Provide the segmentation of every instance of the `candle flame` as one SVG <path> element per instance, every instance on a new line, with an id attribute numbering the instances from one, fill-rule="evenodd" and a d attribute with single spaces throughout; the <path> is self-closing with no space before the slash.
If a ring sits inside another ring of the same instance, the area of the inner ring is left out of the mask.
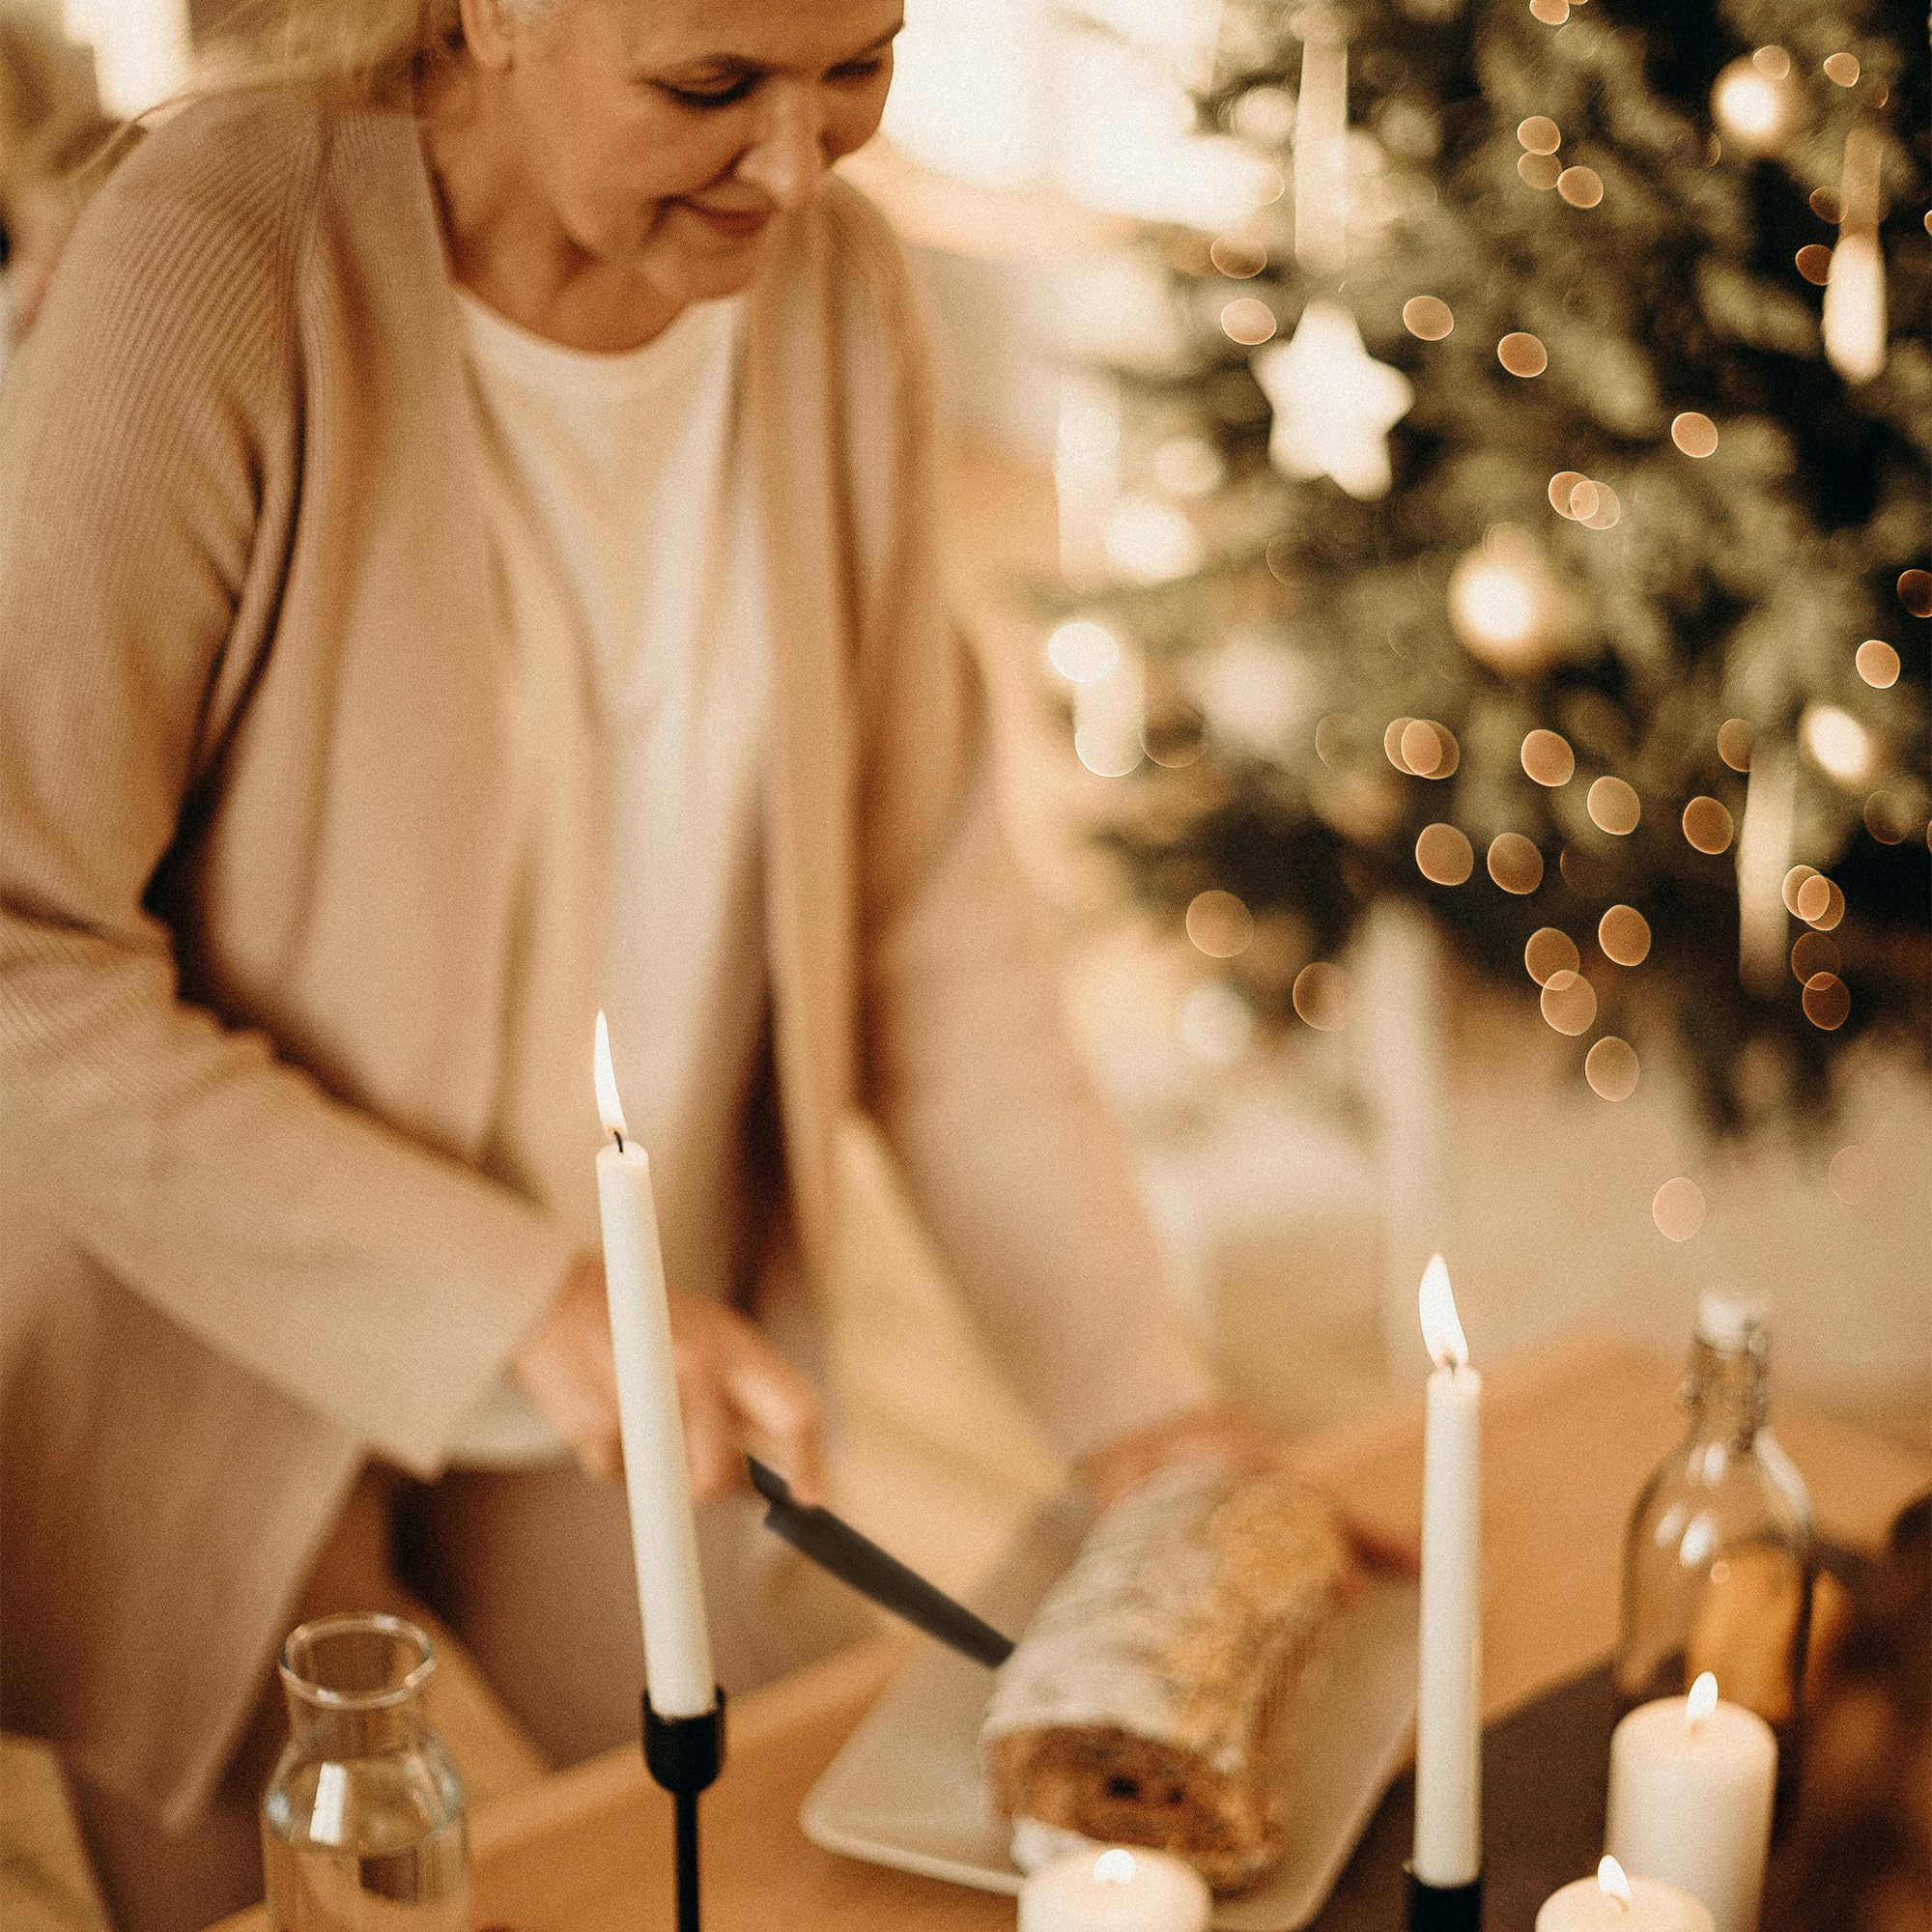
<path id="1" fill-rule="evenodd" d="M 595 1017 L 594 1076 L 599 1109 L 605 1130 L 616 1137 L 621 1145 L 628 1133 L 613 1072 L 606 1016 L 601 1009 Z"/>
<path id="2" fill-rule="evenodd" d="M 1432 1258 L 1421 1281 L 1418 1299 L 1421 1324 L 1427 1348 L 1438 1366 L 1464 1367 L 1468 1360 L 1467 1343 L 1456 1309 L 1446 1263 L 1439 1253 Z"/>
<path id="3" fill-rule="evenodd" d="M 1137 1873 L 1136 1861 L 1132 1853 L 1121 1848 L 1114 1848 L 1103 1852 L 1096 1858 L 1094 1867 L 1094 1878 L 1102 1885 L 1121 1887 L 1133 1883 Z"/>
<path id="4" fill-rule="evenodd" d="M 1687 1698 L 1686 1711 L 1687 1722 L 1694 1729 L 1713 1714 L 1719 1701 L 1719 1684 L 1713 1672 L 1705 1671 L 1694 1680 Z"/>
<path id="5" fill-rule="evenodd" d="M 1600 1888 L 1605 1895 L 1618 1900 L 1627 1910 L 1634 1902 L 1628 1879 L 1619 1861 L 1614 1857 L 1606 1856 L 1601 1860 L 1597 1875 Z"/>

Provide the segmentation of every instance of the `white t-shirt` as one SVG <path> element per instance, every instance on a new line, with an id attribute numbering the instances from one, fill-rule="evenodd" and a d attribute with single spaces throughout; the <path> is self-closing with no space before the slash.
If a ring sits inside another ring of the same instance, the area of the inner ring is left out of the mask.
<path id="1" fill-rule="evenodd" d="M 741 1116 L 764 1024 L 766 994 L 761 896 L 761 776 L 770 728 L 766 609 L 740 422 L 742 301 L 695 304 L 639 351 L 590 355 L 532 335 L 458 291 L 502 635 L 517 663 L 514 789 L 522 837 L 521 892 L 503 1028 L 503 1074 L 486 1161 L 489 1171 L 554 1209 L 592 1248 L 598 1239 L 594 1163 L 600 1131 L 591 1084 L 593 1013 L 605 1008 L 628 1124 L 650 1156 L 668 1278 L 682 1290 L 726 1295 L 740 1263 Z M 507 1378 L 472 1414 L 454 1454 L 469 1464 L 523 1463 L 559 1452 L 558 1438 Z"/>

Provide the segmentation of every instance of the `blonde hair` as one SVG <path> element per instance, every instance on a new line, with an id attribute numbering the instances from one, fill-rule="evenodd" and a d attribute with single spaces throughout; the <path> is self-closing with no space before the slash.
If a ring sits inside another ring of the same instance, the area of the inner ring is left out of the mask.
<path id="1" fill-rule="evenodd" d="M 412 84 L 457 59 L 464 45 L 458 0 L 243 0 L 223 21 L 207 61 L 208 78 L 217 85 L 300 77 L 338 89 L 352 98 L 376 100 L 407 93 Z M 549 0 L 512 0 L 521 10 Z"/>

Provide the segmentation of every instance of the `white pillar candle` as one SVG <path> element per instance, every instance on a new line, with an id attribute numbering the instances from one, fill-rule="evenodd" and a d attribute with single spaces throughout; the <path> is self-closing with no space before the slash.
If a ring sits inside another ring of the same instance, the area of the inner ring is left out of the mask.
<path id="1" fill-rule="evenodd" d="M 1630 1712 L 1618 1724 L 1611 1740 L 1606 1846 L 1628 1870 L 1680 1885 L 1709 1907 L 1718 1932 L 1755 1932 L 1771 1829 L 1777 1751 L 1774 1732 L 1762 1717 L 1718 1697 L 1717 1680 L 1705 1672 L 1687 1698 L 1661 1698 Z"/>
<path id="2" fill-rule="evenodd" d="M 1208 1932 L 1212 1897 L 1202 1877 L 1181 1860 L 1161 1852 L 1118 1847 L 1099 1851 L 1080 1850 L 1053 1861 L 1030 1875 L 1020 1888 L 1018 1932 Z"/>
<path id="3" fill-rule="evenodd" d="M 1646 1877 L 1627 1878 L 1614 1859 L 1605 1857 L 1596 1877 L 1579 1880 L 1552 1894 L 1539 1910 L 1534 1932 L 1714 1932 L 1714 1922 L 1707 1907 L 1676 1886 Z"/>
<path id="4" fill-rule="evenodd" d="M 1467 1364 L 1467 1348 L 1440 1255 L 1428 1264 L 1419 1297 L 1425 1338 L 1437 1364 L 1427 1386 L 1416 1748 L 1416 1800 L 1412 1866 L 1415 1877 L 1431 1887 L 1458 1887 L 1475 1880 L 1481 1869 L 1480 1829 L 1481 1699 L 1480 1642 L 1480 1376 Z"/>
<path id="5" fill-rule="evenodd" d="M 647 1154 L 627 1133 L 612 1071 L 605 1016 L 599 1011 L 596 1024 L 596 1086 L 604 1125 L 612 1138 L 596 1159 L 607 1292 L 615 1368 L 627 1492 L 650 1702 L 661 1718 L 697 1717 L 714 1709 L 716 1690 L 695 1528 L 662 1256 Z"/>

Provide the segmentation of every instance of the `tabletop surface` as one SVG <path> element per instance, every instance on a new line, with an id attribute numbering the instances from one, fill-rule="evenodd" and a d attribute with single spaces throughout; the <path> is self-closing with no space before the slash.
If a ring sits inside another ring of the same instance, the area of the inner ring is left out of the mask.
<path id="1" fill-rule="evenodd" d="M 1614 1634 L 1622 1526 L 1645 1475 L 1682 1431 L 1676 1366 L 1628 1345 L 1585 1336 L 1504 1362 L 1486 1374 L 1483 1481 L 1485 1705 L 1495 1718 L 1607 1656 Z M 914 1925 L 936 1932 L 1011 1932 L 1013 1901 L 852 1861 L 811 1846 L 796 1822 L 802 1798 L 905 1654 L 906 1645 L 888 1638 L 741 1698 L 732 1706 L 726 1773 L 703 1802 L 708 1932 L 769 1932 L 773 1926 L 891 1932 Z M 649 1783 L 638 1751 L 623 1748 L 479 1807 L 472 1829 L 476 1932 L 670 1932 L 669 1802 Z M 1932 1484 L 1932 1463 L 1861 1431 L 1780 1401 L 1776 1432 L 1808 1482 L 1824 1534 L 1852 1545 L 1877 1543 L 1899 1507 Z M 1411 1537 L 1419 1527 L 1422 1425 L 1417 1396 L 1302 1445 L 1302 1462 L 1366 1522 Z M 225 1921 L 217 1932 L 270 1932 L 260 1909 Z"/>

